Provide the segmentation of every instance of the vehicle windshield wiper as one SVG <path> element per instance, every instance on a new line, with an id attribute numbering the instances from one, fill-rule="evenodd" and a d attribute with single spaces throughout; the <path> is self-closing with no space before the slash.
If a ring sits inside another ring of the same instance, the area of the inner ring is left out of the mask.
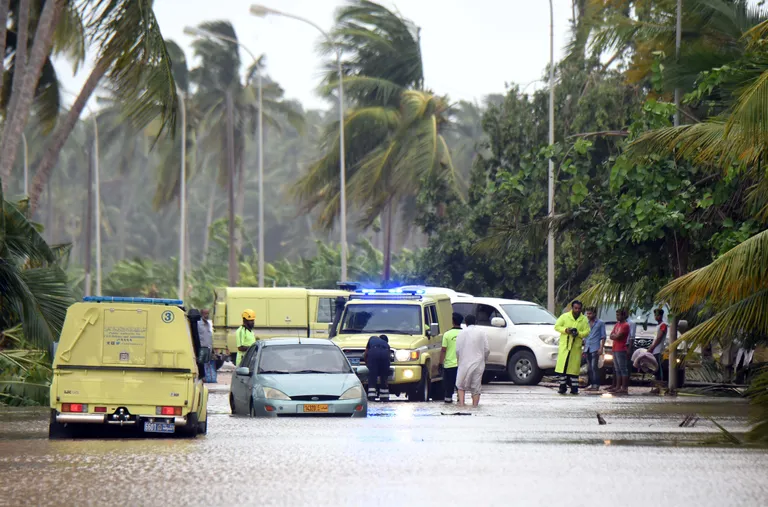
<path id="1" fill-rule="evenodd" d="M 262 374 L 287 374 L 291 373 L 291 372 L 279 370 L 260 370 L 259 373 Z"/>
<path id="2" fill-rule="evenodd" d="M 360 333 L 364 332 L 362 330 L 352 329 L 343 329 L 339 332 L 342 333 L 352 334 L 355 333 Z"/>
<path id="3" fill-rule="evenodd" d="M 385 329 L 381 330 L 371 331 L 372 335 L 377 333 L 382 334 L 388 333 L 401 334 L 413 335 L 413 333 L 407 331 L 391 329 Z"/>
<path id="4" fill-rule="evenodd" d="M 324 374 L 335 373 L 333 372 L 317 370 L 307 369 L 305 370 L 301 370 L 292 372 L 292 373 L 299 374 Z"/>

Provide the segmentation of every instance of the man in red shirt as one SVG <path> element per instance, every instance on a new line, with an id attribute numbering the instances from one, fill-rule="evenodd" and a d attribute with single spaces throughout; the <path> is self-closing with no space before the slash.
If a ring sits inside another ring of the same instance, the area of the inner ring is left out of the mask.
<path id="1" fill-rule="evenodd" d="M 663 322 L 664 314 L 664 310 L 659 308 L 654 310 L 654 316 L 657 323 L 657 327 L 656 336 L 652 344 L 649 346 L 648 351 L 653 354 L 657 361 L 658 367 L 656 374 L 656 378 L 659 384 L 651 390 L 651 394 L 656 394 L 660 393 L 660 388 L 663 384 L 664 378 L 662 364 L 662 359 L 668 328 L 667 324 Z"/>
<path id="2" fill-rule="evenodd" d="M 628 352 L 627 341 L 630 334 L 630 327 L 627 321 L 628 313 L 626 309 L 622 308 L 616 311 L 617 322 L 611 333 L 613 360 L 613 384 L 611 388 L 607 389 L 608 392 L 619 394 L 628 394 L 629 380 L 628 357 Z"/>

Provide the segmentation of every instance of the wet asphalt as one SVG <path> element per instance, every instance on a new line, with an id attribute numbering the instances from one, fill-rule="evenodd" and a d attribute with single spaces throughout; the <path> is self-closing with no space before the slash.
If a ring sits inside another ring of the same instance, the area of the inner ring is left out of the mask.
<path id="1" fill-rule="evenodd" d="M 685 396 L 670 398 L 641 396 L 648 388 L 635 388 L 629 397 L 558 395 L 551 386 L 523 387 L 500 383 L 487 386 L 478 409 L 462 409 L 441 402 L 413 403 L 398 399 L 386 404 L 371 404 L 368 419 L 253 419 L 229 415 L 225 374 L 211 392 L 209 434 L 193 440 L 132 438 L 55 441 L 47 440 L 47 412 L 36 409 L 17 409 L 0 414 L 0 505 L 331 505 L 335 506 L 466 505 L 649 506 L 658 505 L 765 506 L 768 500 L 768 450 L 721 444 L 721 434 L 708 416 L 739 437 L 748 429 L 747 406 L 742 400 Z M 687 415 L 699 417 L 694 427 L 679 427 Z M 598 424 L 598 412 L 607 424 Z"/>

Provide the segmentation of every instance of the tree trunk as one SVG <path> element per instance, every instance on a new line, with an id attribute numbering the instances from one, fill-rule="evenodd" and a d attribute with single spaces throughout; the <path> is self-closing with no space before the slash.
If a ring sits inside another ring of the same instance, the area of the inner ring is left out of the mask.
<path id="1" fill-rule="evenodd" d="M 205 230 L 203 250 L 202 263 L 205 263 L 208 254 L 210 243 L 210 229 L 212 225 L 217 186 L 215 183 L 210 186 L 210 190 L 208 206 L 206 216 Z"/>
<path id="2" fill-rule="evenodd" d="M 34 212 L 45 182 L 49 179 L 53 168 L 57 161 L 61 150 L 76 124 L 89 98 L 108 69 L 107 65 L 103 62 L 99 62 L 92 71 L 63 122 L 59 123 L 45 152 L 37 167 L 30 192 L 30 214 Z"/>
<path id="3" fill-rule="evenodd" d="M 66 0 L 50 0 L 45 3 L 39 19 L 33 45 L 24 74 L 24 80 L 17 94 L 12 94 L 9 102 L 16 105 L 6 116 L 5 124 L 0 145 L 0 178 L 3 188 L 7 188 L 9 177 L 16 158 L 18 146 L 27 121 L 43 66 L 52 47 L 54 34 L 57 23 Z M 38 190 L 38 198 L 42 190 L 42 184 Z M 17 66 L 16 73 L 20 70 Z"/>
<path id="4" fill-rule="evenodd" d="M 390 280 L 391 270 L 391 253 L 392 241 L 393 203 L 388 203 L 385 213 L 384 232 L 384 239 L 385 242 L 384 249 L 383 282 L 386 284 Z"/>
<path id="5" fill-rule="evenodd" d="M 0 0 L 0 55 L 4 56 L 0 60 L 0 77 L 4 75 L 5 70 L 4 65 L 6 48 L 7 28 L 7 21 L 10 4 L 10 0 Z M 4 96 L 3 95 L 4 80 L 0 78 L 0 97 Z"/>
<path id="6" fill-rule="evenodd" d="M 235 243 L 235 196 L 234 192 L 235 160 L 234 125 L 234 110 L 233 99 L 231 89 L 226 92 L 226 127 L 228 171 L 227 179 L 228 199 L 229 212 L 228 213 L 228 241 L 229 253 L 228 280 L 230 286 L 236 286 L 239 278 L 238 254 Z"/>
<path id="7" fill-rule="evenodd" d="M 243 156 L 241 155 L 236 163 L 237 182 L 235 192 L 235 215 L 241 218 L 244 226 L 236 228 L 235 233 L 235 246 L 238 254 L 242 253 L 244 240 L 243 235 L 243 230 L 245 227 L 244 213 L 245 199 L 245 188 L 244 165 Z"/>
<path id="8" fill-rule="evenodd" d="M 27 58 L 30 0 L 20 0 L 18 7 L 18 27 L 16 49 L 14 63 L 14 73 L 10 98 L 8 106 L 9 117 L 12 117 L 18 101 L 21 89 L 23 85 L 26 73 L 28 72 L 27 66 L 28 60 Z"/>

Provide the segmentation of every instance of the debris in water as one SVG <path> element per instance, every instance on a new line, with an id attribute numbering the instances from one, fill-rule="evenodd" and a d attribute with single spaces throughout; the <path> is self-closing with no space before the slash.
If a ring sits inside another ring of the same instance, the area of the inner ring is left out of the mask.
<path id="1" fill-rule="evenodd" d="M 599 425 L 606 425 L 607 423 L 605 419 L 598 413 L 597 414 L 597 418 Z"/>
<path id="2" fill-rule="evenodd" d="M 441 412 L 441 415 L 450 415 L 467 416 L 471 416 L 472 414 L 468 412 L 459 412 L 449 413 Z"/>
<path id="3" fill-rule="evenodd" d="M 696 414 L 691 414 L 693 415 L 687 415 L 684 419 L 679 425 L 679 427 L 694 427 L 699 418 Z"/>

